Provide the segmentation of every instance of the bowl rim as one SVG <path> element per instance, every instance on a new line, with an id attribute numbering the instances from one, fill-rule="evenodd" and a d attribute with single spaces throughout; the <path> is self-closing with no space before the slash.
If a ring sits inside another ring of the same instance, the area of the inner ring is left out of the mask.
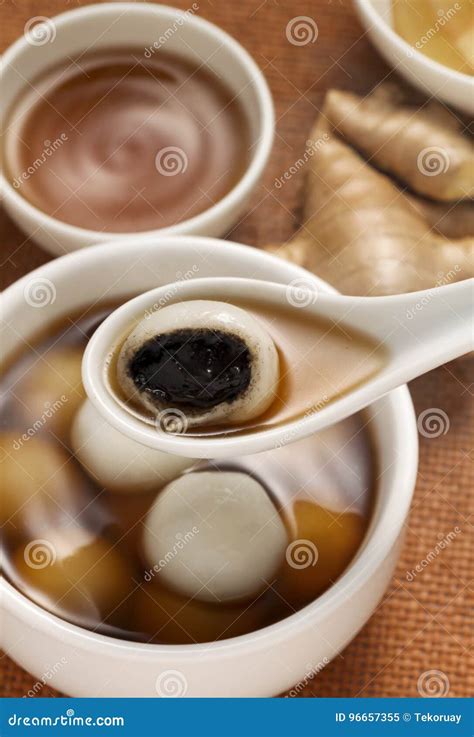
<path id="1" fill-rule="evenodd" d="M 146 643 L 123 640 L 88 630 L 64 620 L 31 601 L 4 578 L 0 580 L 2 607 L 6 606 L 34 628 L 59 631 L 61 638 L 74 646 L 98 650 L 106 654 L 114 652 L 147 658 L 164 654 L 186 659 L 198 654 L 212 657 L 221 653 L 232 653 L 246 647 L 269 646 L 286 639 L 288 634 L 295 636 L 305 630 L 308 620 L 314 622 L 339 606 L 377 571 L 380 564 L 389 554 L 398 539 L 406 521 L 414 490 L 418 465 L 418 436 L 415 412 L 407 385 L 394 390 L 367 409 L 372 417 L 384 411 L 392 415 L 391 431 L 397 438 L 396 466 L 392 465 L 391 496 L 375 525 L 373 517 L 363 541 L 354 558 L 337 581 L 311 603 L 280 621 L 253 632 L 216 642 L 174 645 Z M 22 277 L 7 288 L 2 295 L 3 302 L 21 298 L 24 286 L 32 277 L 39 274 L 52 280 L 61 278 L 62 273 L 76 273 L 87 264 L 90 268 L 98 256 L 110 257 L 110 245 L 124 254 L 157 245 L 156 238 L 143 243 L 133 239 L 128 243 L 121 242 L 101 244 L 69 253 L 46 263 Z M 209 251 L 227 249 L 231 259 L 256 251 L 254 247 L 220 239 L 200 236 L 166 236 L 162 241 L 170 246 L 201 245 Z M 307 279 L 312 278 L 321 289 L 335 291 L 333 287 L 301 267 L 289 263 L 291 274 L 299 273 Z M 265 252 L 265 258 L 281 267 L 283 259 Z M 377 434 L 373 441 L 377 445 Z"/>
<path id="2" fill-rule="evenodd" d="M 354 0 L 363 17 L 366 15 L 373 26 L 378 28 L 388 43 L 392 43 L 400 54 L 407 60 L 415 59 L 428 70 L 432 71 L 445 77 L 447 81 L 455 81 L 462 84 L 471 86 L 473 82 L 473 78 L 469 75 L 446 66 L 423 53 L 402 38 L 376 9 L 371 0 Z M 371 34 L 372 28 L 368 27 L 367 30 Z"/>
<path id="3" fill-rule="evenodd" d="M 244 196 L 251 191 L 264 171 L 273 145 L 275 130 L 275 114 L 273 101 L 269 87 L 264 75 L 251 55 L 236 39 L 217 25 L 199 16 L 188 14 L 184 11 L 168 5 L 157 5 L 146 2 L 106 2 L 108 3 L 87 5 L 62 12 L 50 18 L 57 29 L 69 25 L 79 18 L 113 15 L 118 12 L 122 15 L 131 12 L 137 14 L 159 16 L 172 22 L 178 18 L 185 18 L 199 30 L 230 50 L 235 60 L 235 65 L 241 67 L 253 84 L 258 103 L 259 117 L 259 129 L 255 135 L 250 158 L 247 167 L 238 181 L 224 196 L 211 206 L 191 218 L 185 219 L 166 227 L 135 232 L 97 231 L 73 225 L 47 214 L 24 198 L 9 182 L 3 170 L 0 170 L 0 190 L 22 214 L 35 222 L 37 228 L 54 229 L 56 236 L 88 240 L 95 244 L 134 237 L 142 239 L 202 230 L 227 213 L 237 208 Z M 7 48 L 1 57 L 4 76 L 9 66 L 14 64 L 18 57 L 30 49 L 27 39 L 23 34 Z"/>

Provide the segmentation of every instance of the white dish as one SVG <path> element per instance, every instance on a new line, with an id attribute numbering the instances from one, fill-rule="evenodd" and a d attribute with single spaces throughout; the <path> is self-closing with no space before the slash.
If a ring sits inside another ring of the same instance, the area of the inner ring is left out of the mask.
<path id="1" fill-rule="evenodd" d="M 8 110 L 25 88 L 39 75 L 53 65 L 88 48 L 98 49 L 113 46 L 140 46 L 145 51 L 160 43 L 170 52 L 205 65 L 214 72 L 237 94 L 249 121 L 252 144 L 252 155 L 245 173 L 231 191 L 218 202 L 194 217 L 167 228 L 136 234 L 97 232 L 70 225 L 47 215 L 27 201 L 0 172 L 0 186 L 6 210 L 23 231 L 54 255 L 62 255 L 85 246 L 112 241 L 126 240 L 133 236 L 136 240 L 160 234 L 184 234 L 221 235 L 237 222 L 258 182 L 268 160 L 274 137 L 274 115 L 272 99 L 265 79 L 254 61 L 241 45 L 221 29 L 196 15 L 191 9 L 185 13 L 167 6 L 144 3 L 108 3 L 81 7 L 46 20 L 43 29 L 44 43 L 33 43 L 27 33 L 6 50 L 2 59 L 2 119 L 8 119 Z"/>
<path id="2" fill-rule="evenodd" d="M 417 429 L 412 403 L 406 386 L 386 395 L 369 409 L 378 462 L 378 492 L 373 516 L 363 545 L 345 573 L 326 593 L 291 617 L 257 632 L 216 643 L 197 645 L 152 645 L 122 641 L 87 631 L 62 620 L 31 602 L 4 579 L 1 583 L 1 645 L 12 658 L 39 679 L 58 664 L 47 683 L 72 696 L 155 697 L 164 691 L 156 686 L 168 680 L 177 695 L 223 697 L 251 696 L 262 697 L 278 694 L 306 677 L 307 670 L 322 667 L 347 645 L 372 614 L 390 580 L 398 555 L 417 472 Z M 12 285 L 3 293 L 3 350 L 7 357 L 47 324 L 97 299 L 132 295 L 169 282 L 201 276 L 236 276 L 265 279 L 288 284 L 297 278 L 322 290 L 330 287 L 301 268 L 252 248 L 208 238 L 166 238 L 145 242 L 137 239 L 86 249 L 48 263 Z M 51 296 L 40 309 L 30 298 L 35 288 L 44 287 Z"/>
<path id="3" fill-rule="evenodd" d="M 449 68 L 433 60 L 409 44 L 393 30 L 391 0 L 353 0 L 360 19 L 377 49 L 386 60 L 392 66 L 410 82 L 417 87 L 439 99 L 458 108 L 468 114 L 474 113 L 474 78 L 468 75 Z"/>

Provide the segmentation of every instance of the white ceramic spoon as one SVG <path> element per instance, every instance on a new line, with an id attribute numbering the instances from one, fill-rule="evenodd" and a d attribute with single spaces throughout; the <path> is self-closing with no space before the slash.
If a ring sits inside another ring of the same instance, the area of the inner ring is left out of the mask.
<path id="1" fill-rule="evenodd" d="M 143 444 L 163 451 L 195 458 L 211 458 L 244 455 L 268 450 L 308 436 L 361 410 L 391 390 L 446 362 L 473 350 L 473 313 L 474 279 L 419 292 L 383 297 L 356 297 L 313 291 L 309 281 L 306 287 L 290 286 L 249 279 L 225 278 L 206 278 L 179 282 L 152 290 L 131 300 L 113 312 L 94 333 L 86 349 L 83 361 L 83 380 L 88 396 L 105 418 L 121 432 Z M 177 302 L 195 299 L 206 299 L 241 303 L 250 300 L 270 306 L 283 306 L 307 317 L 324 318 L 349 329 L 355 329 L 383 345 L 387 353 L 387 360 L 381 370 L 364 383 L 316 411 L 276 426 L 245 432 L 208 435 L 172 434 L 165 432 L 135 416 L 115 397 L 107 379 L 112 348 L 120 343 L 147 312 Z"/>

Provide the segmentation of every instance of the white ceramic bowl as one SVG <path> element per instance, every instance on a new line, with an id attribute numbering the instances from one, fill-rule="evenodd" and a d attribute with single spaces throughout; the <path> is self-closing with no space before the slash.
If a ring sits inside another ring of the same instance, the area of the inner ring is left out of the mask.
<path id="1" fill-rule="evenodd" d="M 178 692 L 193 696 L 271 696 L 286 690 L 305 677 L 306 671 L 330 660 L 342 650 L 369 618 L 389 582 L 396 562 L 417 472 L 417 426 L 407 387 L 401 387 L 370 407 L 371 430 L 377 450 L 379 485 L 373 517 L 365 541 L 353 562 L 336 584 L 314 602 L 287 619 L 255 633 L 205 645 L 150 645 L 122 641 L 90 632 L 62 620 L 28 600 L 5 580 L 1 581 L 1 644 L 11 657 L 41 680 L 47 672 L 49 684 L 72 696 L 155 697 L 157 678 L 168 679 Z M 49 323 L 96 300 L 126 297 L 178 279 L 213 276 L 237 276 L 270 280 L 286 284 L 296 279 L 314 282 L 319 289 L 332 289 L 326 284 L 300 268 L 256 249 L 208 238 L 164 237 L 158 241 L 109 244 L 82 250 L 46 264 L 12 285 L 3 294 L 3 350 L 7 358 Z M 41 306 L 35 306 L 31 296 L 42 288 Z"/>
<path id="2" fill-rule="evenodd" d="M 433 60 L 409 44 L 393 30 L 392 13 L 392 0 L 353 0 L 361 21 L 379 52 L 388 62 L 392 66 L 410 82 L 417 87 L 439 99 L 456 107 L 469 114 L 474 113 L 474 79 L 470 76 L 449 68 Z"/>
<path id="3" fill-rule="evenodd" d="M 137 46 L 146 50 L 159 43 L 168 51 L 203 64 L 216 73 L 239 98 L 249 122 L 252 145 L 251 159 L 243 176 L 228 194 L 215 204 L 196 216 L 164 229 L 131 234 L 96 232 L 70 225 L 45 214 L 25 200 L 0 172 L 0 186 L 6 210 L 24 232 L 53 254 L 61 255 L 92 244 L 165 234 L 184 234 L 221 235 L 237 222 L 263 171 L 272 147 L 274 132 L 274 113 L 271 95 L 264 77 L 251 57 L 239 43 L 218 27 L 197 16 L 190 4 L 190 12 L 183 12 L 166 6 L 143 3 L 108 3 L 81 7 L 46 20 L 37 33 L 38 43 L 32 43 L 28 32 L 4 53 L 2 60 L 2 119 L 8 120 L 8 110 L 17 97 L 43 71 L 55 64 L 88 48 L 98 49 L 113 46 Z"/>

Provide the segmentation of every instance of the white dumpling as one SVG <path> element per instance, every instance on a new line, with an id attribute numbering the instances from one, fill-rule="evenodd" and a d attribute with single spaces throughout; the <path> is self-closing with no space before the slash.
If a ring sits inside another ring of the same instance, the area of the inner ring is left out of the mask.
<path id="1" fill-rule="evenodd" d="M 117 365 L 117 379 L 126 397 L 159 419 L 162 412 L 171 408 L 183 413 L 185 427 L 215 424 L 234 424 L 248 421 L 261 415 L 271 404 L 276 394 L 279 378 L 279 362 L 277 350 L 271 337 L 260 323 L 251 314 L 240 308 L 223 302 L 195 300 L 166 306 L 141 321 L 128 337 L 121 350 Z"/>
<path id="2" fill-rule="evenodd" d="M 150 510 L 146 519 L 143 545 L 151 576 L 158 575 L 172 588 L 187 596 L 217 603 L 247 598 L 257 594 L 271 584 L 275 574 L 284 560 L 288 540 L 286 528 L 277 509 L 261 484 L 246 474 L 238 472 L 204 471 L 187 473 L 167 486 L 158 496 Z"/>
<path id="3" fill-rule="evenodd" d="M 144 492 L 160 488 L 196 462 L 192 459 L 169 454 L 145 446 L 125 436 L 105 421 L 91 402 L 87 400 L 78 411 L 73 424 L 71 436 L 74 453 L 86 471 L 103 487 L 112 491 L 125 493 Z"/>

